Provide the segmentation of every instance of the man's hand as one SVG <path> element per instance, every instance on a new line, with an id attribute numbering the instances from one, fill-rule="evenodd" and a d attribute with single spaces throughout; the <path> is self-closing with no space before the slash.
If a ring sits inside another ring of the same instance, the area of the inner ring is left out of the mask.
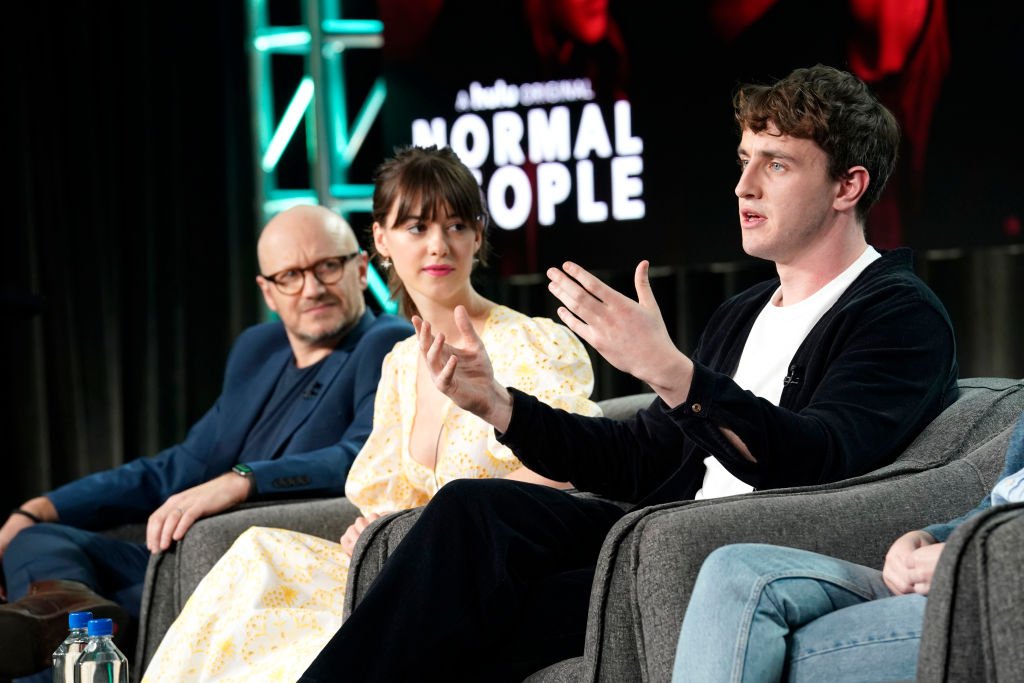
<path id="1" fill-rule="evenodd" d="M 36 524 L 32 519 L 24 515 L 12 513 L 0 529 L 0 561 L 14 537 L 24 529 Z M 40 496 L 24 503 L 19 507 L 47 522 L 57 521 L 58 517 L 57 511 L 50 500 L 44 496 Z M 4 587 L 0 584 L 0 599 L 7 599 Z"/>
<path id="2" fill-rule="evenodd" d="M 912 553 L 908 561 L 909 577 L 915 593 L 922 595 L 928 595 L 934 573 L 945 545 L 944 543 L 935 543 L 921 548 Z"/>
<path id="3" fill-rule="evenodd" d="M 573 262 L 563 263 L 563 271 L 553 267 L 546 272 L 550 281 L 547 289 L 564 304 L 556 311 L 565 325 L 594 348 L 613 366 L 647 383 L 669 406 L 676 406 L 685 400 L 689 392 L 693 369 L 692 361 L 676 348 L 669 335 L 648 280 L 649 263 L 645 260 L 639 263 L 635 272 L 635 284 L 638 300 L 634 301 L 616 291 Z"/>
<path id="4" fill-rule="evenodd" d="M 883 570 L 883 579 L 887 586 L 897 595 L 916 593 L 926 596 L 930 590 L 931 580 L 940 555 L 945 544 L 936 542 L 930 534 L 921 530 L 915 530 L 903 535 L 894 542 L 887 553 Z"/>
<path id="5" fill-rule="evenodd" d="M 474 328 L 464 306 L 456 306 L 454 313 L 455 323 L 461 337 L 457 346 L 447 344 L 443 334 L 433 335 L 430 324 L 415 315 L 412 320 L 416 332 L 422 358 L 435 386 L 461 408 L 479 417 L 502 432 L 506 431 L 511 420 L 512 400 L 507 390 L 496 381 L 488 354 Z"/>
<path id="6" fill-rule="evenodd" d="M 146 544 L 151 553 L 155 553 L 166 550 L 172 541 L 180 541 L 187 531 L 197 520 L 226 510 L 246 500 L 250 491 L 250 481 L 231 471 L 214 479 L 171 496 L 155 511 L 150 515 L 147 526 Z"/>
<path id="7" fill-rule="evenodd" d="M 343 552 L 351 558 L 354 547 L 359 537 L 369 524 L 380 517 L 382 515 L 375 513 L 370 513 L 366 516 L 357 517 L 353 524 L 350 525 L 339 541 Z"/>

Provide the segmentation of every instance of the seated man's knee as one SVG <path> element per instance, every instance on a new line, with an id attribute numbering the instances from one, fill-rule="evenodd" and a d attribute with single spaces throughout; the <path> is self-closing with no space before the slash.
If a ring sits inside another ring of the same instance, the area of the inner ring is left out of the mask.
<path id="1" fill-rule="evenodd" d="M 770 547 L 757 544 L 731 544 L 718 548 L 710 553 L 701 565 L 695 590 L 713 590 L 717 593 L 732 592 L 747 594 L 766 574 L 765 553 L 770 551 Z"/>
<path id="2" fill-rule="evenodd" d="M 494 509 L 502 509 L 505 501 L 519 482 L 500 479 L 466 479 L 455 479 L 441 487 L 425 508 L 424 515 L 457 515 L 461 518 L 478 516 Z"/>
<path id="3" fill-rule="evenodd" d="M 26 528 L 21 531 L 13 538 L 4 554 L 4 565 L 7 566 L 9 562 L 20 564 L 38 554 L 44 551 L 44 547 L 55 542 L 59 542 L 67 536 L 62 532 L 66 527 L 60 524 L 46 523 L 40 523 Z"/>
<path id="4" fill-rule="evenodd" d="M 747 574 L 754 571 L 763 564 L 763 559 L 766 548 L 762 545 L 740 543 L 742 544 L 732 544 L 720 547 L 711 552 L 703 562 L 701 571 L 720 577 L 736 573 Z"/>

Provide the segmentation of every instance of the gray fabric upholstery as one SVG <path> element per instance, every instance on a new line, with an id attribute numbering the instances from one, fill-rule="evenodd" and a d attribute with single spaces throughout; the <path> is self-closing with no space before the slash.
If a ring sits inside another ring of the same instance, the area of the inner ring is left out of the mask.
<path id="1" fill-rule="evenodd" d="M 252 526 L 262 526 L 290 529 L 337 541 L 356 517 L 359 511 L 344 498 L 247 504 L 228 512 L 201 520 L 190 529 L 183 539 L 164 553 L 151 557 L 144 585 L 138 637 L 132 671 L 133 680 L 139 680 L 164 635 L 202 578 L 242 532 Z"/>
<path id="2" fill-rule="evenodd" d="M 575 683 L 578 679 L 580 669 L 582 665 L 582 657 L 571 658 L 548 666 L 525 679 L 523 683 Z"/>
<path id="3" fill-rule="evenodd" d="M 603 400 L 598 403 L 604 416 L 613 419 L 621 420 L 627 419 L 633 415 L 638 411 L 650 405 L 657 396 L 654 392 L 647 393 L 635 394 Z"/>
<path id="4" fill-rule="evenodd" d="M 602 550 L 592 594 L 581 681 L 669 681 L 678 631 L 692 585 L 704 557 L 717 547 L 731 542 L 760 542 L 780 544 L 833 554 L 851 561 L 880 567 L 889 544 L 907 530 L 957 517 L 975 506 L 999 476 L 1012 426 L 1024 408 L 1024 384 L 1019 380 L 979 378 L 960 380 L 961 397 L 929 425 L 895 462 L 874 472 L 835 484 L 768 491 L 708 501 L 690 501 L 653 507 L 626 515 L 610 532 Z"/>
<path id="5" fill-rule="evenodd" d="M 860 477 L 833 484 L 759 492 L 708 501 L 686 501 L 643 509 L 626 515 L 611 531 L 603 546 L 592 591 L 584 657 L 555 664 L 529 677 L 530 683 L 577 681 L 668 681 L 682 617 L 695 576 L 706 554 L 723 544 L 740 541 L 777 543 L 826 552 L 863 564 L 880 567 L 889 544 L 904 531 L 955 517 L 972 508 L 989 490 L 1001 470 L 1012 425 L 1024 408 L 1024 381 L 998 378 L 976 378 L 960 380 L 961 398 L 935 419 L 892 464 Z M 418 515 L 416 510 L 378 520 L 363 534 L 354 554 L 345 614 L 359 601 L 384 561 Z M 648 404 L 650 396 L 633 402 L 634 408 Z"/>
<path id="6" fill-rule="evenodd" d="M 962 681 L 1018 681 L 1024 678 L 1024 651 L 1020 639 L 1024 633 L 1024 585 L 1020 579 L 1024 560 L 1024 503 L 989 510 L 965 523 L 950 536 L 933 580 L 926 610 L 917 679 L 919 683 L 958 683 Z"/>

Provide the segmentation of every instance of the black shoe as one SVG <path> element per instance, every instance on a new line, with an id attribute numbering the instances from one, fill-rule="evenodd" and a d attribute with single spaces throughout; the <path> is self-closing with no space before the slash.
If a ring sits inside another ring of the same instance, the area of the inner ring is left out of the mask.
<path id="1" fill-rule="evenodd" d="M 94 618 L 109 618 L 114 621 L 116 633 L 127 625 L 127 615 L 119 605 L 97 594 L 82 583 L 63 580 L 47 580 L 32 583 L 27 594 L 17 601 L 0 606 L 0 677 L 15 677 L 26 676 L 50 667 L 53 653 L 69 633 L 68 616 L 71 612 L 92 612 Z"/>

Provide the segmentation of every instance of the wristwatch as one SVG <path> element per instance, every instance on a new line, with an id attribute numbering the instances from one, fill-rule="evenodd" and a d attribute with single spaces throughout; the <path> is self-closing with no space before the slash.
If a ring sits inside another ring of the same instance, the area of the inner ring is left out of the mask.
<path id="1" fill-rule="evenodd" d="M 247 480 L 249 485 L 250 496 L 255 486 L 254 473 L 249 465 L 243 463 L 239 463 L 232 466 L 232 471 Z"/>

